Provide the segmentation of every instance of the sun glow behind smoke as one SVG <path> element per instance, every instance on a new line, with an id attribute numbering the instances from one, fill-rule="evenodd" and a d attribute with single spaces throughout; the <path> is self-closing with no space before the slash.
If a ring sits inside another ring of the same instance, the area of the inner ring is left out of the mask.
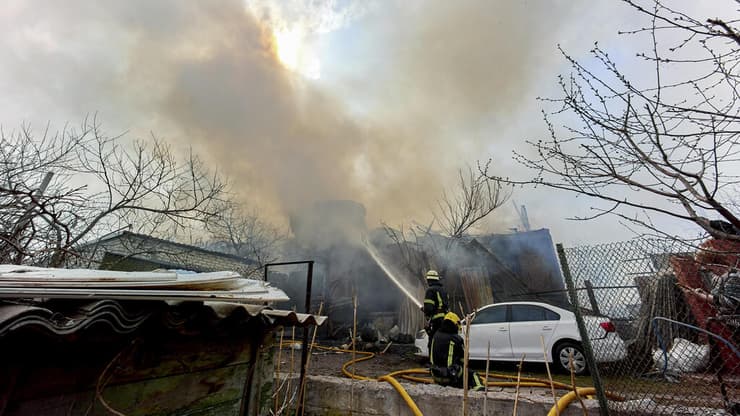
<path id="1" fill-rule="evenodd" d="M 295 31 L 275 31 L 274 36 L 276 47 L 276 52 L 279 59 L 288 69 L 295 70 L 298 65 L 298 56 L 300 45 L 297 32 Z"/>
<path id="2" fill-rule="evenodd" d="M 298 27 L 294 27 L 288 30 L 275 30 L 273 35 L 275 44 L 276 54 L 279 60 L 286 68 L 307 78 L 314 79 L 320 78 L 320 61 L 318 57 L 313 44 L 307 40 L 307 35 L 304 29 Z"/>
<path id="3" fill-rule="evenodd" d="M 271 32 L 275 55 L 283 66 L 293 72 L 310 79 L 318 79 L 321 75 L 321 66 L 319 44 L 322 37 L 345 27 L 366 13 L 369 7 L 365 1 L 353 1 L 327 0 L 318 2 L 297 0 L 250 0 L 245 2 L 245 6 L 257 19 L 263 27 Z"/>

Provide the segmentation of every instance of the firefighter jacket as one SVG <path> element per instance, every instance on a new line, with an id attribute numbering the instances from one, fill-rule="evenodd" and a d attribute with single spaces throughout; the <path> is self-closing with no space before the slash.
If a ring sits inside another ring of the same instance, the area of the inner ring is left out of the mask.
<path id="1" fill-rule="evenodd" d="M 462 338 L 458 333 L 458 328 L 452 321 L 444 320 L 440 328 L 435 334 L 432 341 L 430 353 L 430 359 L 433 366 L 450 368 L 456 366 L 462 367 L 464 359 L 464 342 Z"/>
<path id="2" fill-rule="evenodd" d="M 468 368 L 466 376 L 464 369 L 464 342 L 462 337 L 458 333 L 458 326 L 449 320 L 444 320 L 441 325 L 438 331 L 434 334 L 430 348 L 431 372 L 435 383 L 442 385 L 449 385 L 457 387 L 463 387 L 463 377 L 468 377 L 468 387 L 477 391 L 484 390 L 485 386 L 479 375 L 474 371 Z"/>
<path id="3" fill-rule="evenodd" d="M 424 314 L 428 319 L 435 320 L 440 318 L 444 318 L 444 316 L 448 311 L 448 296 L 443 286 L 437 281 L 431 281 L 427 290 L 426 290 L 423 308 Z"/>

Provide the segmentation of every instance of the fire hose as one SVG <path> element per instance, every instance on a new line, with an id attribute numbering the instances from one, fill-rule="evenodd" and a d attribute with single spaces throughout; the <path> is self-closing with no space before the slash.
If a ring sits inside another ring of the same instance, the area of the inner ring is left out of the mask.
<path id="1" fill-rule="evenodd" d="M 560 398 L 549 412 L 547 416 L 555 416 L 560 414 L 560 412 L 564 411 L 567 406 L 574 401 L 580 396 L 594 395 L 596 393 L 596 389 L 592 387 L 582 387 L 575 390 L 576 391 L 571 391 Z"/>
<path id="2" fill-rule="evenodd" d="M 393 376 L 404 374 L 409 371 L 416 371 L 414 370 L 404 370 L 387 374 L 378 378 L 377 381 L 387 381 L 399 393 L 410 409 L 415 416 L 422 416 L 422 413 L 416 404 L 403 387 Z M 365 356 L 345 362 L 342 367 L 342 373 L 351 378 L 361 380 L 374 380 L 371 378 L 355 374 L 346 368 L 351 365 L 374 358 L 375 354 L 370 352 L 346 350 L 336 348 L 332 348 L 320 346 L 316 346 L 318 349 L 349 353 L 358 353 Z"/>
<path id="3" fill-rule="evenodd" d="M 414 376 L 414 374 L 422 374 L 429 375 L 429 369 L 423 368 L 415 368 L 395 371 L 382 376 L 377 379 L 357 374 L 348 370 L 350 366 L 363 361 L 369 360 L 375 357 L 375 353 L 363 351 L 356 351 L 314 344 L 311 347 L 326 351 L 358 354 L 362 356 L 343 363 L 341 370 L 344 375 L 353 379 L 367 381 L 381 381 L 388 382 L 401 396 L 415 416 L 422 416 L 421 411 L 405 389 L 396 379 L 396 377 L 415 382 L 430 384 L 435 383 L 431 377 L 424 377 Z M 563 383 L 543 379 L 524 377 L 519 377 L 519 382 L 513 381 L 516 377 L 510 375 L 491 373 L 486 374 L 479 372 L 488 387 L 533 387 L 552 388 L 570 391 L 561 397 L 548 413 L 548 416 L 554 416 L 559 414 L 571 403 L 580 396 L 594 395 L 596 390 L 592 387 L 578 387 L 573 391 L 573 386 Z M 608 397 L 617 400 L 623 400 L 623 398 L 607 392 Z M 502 379 L 510 381 L 492 381 L 488 379 Z M 287 344 L 293 343 L 288 340 Z"/>

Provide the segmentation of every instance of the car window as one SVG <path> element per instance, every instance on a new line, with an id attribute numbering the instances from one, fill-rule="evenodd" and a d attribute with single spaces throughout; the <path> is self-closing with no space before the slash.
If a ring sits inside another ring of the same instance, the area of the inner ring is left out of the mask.
<path id="1" fill-rule="evenodd" d="M 506 322 L 506 317 L 507 307 L 504 305 L 500 306 L 490 307 L 477 312 L 472 324 L 478 324 L 495 323 Z"/>
<path id="2" fill-rule="evenodd" d="M 540 306 L 532 305 L 511 305 L 512 322 L 540 321 L 547 320 L 559 320 L 559 316 L 558 314 Z"/>
<path id="3" fill-rule="evenodd" d="M 560 315 L 557 313 L 548 309 L 545 309 L 545 320 L 560 320 Z"/>

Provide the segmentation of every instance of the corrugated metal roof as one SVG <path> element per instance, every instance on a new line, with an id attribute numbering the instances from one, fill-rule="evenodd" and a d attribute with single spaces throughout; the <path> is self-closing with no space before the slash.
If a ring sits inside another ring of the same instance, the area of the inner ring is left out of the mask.
<path id="1" fill-rule="evenodd" d="M 220 302 L 165 302 L 161 301 L 141 302 L 128 302 L 108 299 L 104 300 L 75 302 L 73 304 L 53 305 L 47 303 L 33 304 L 22 304 L 6 302 L 0 302 L 0 338 L 20 329 L 38 330 L 52 334 L 62 336 L 82 331 L 94 325 L 103 325 L 112 331 L 123 334 L 134 331 L 147 321 L 159 317 L 157 324 L 173 328 L 183 327 L 194 321 L 201 321 L 204 316 L 219 321 L 228 319 L 245 321 L 260 317 L 267 326 L 302 326 L 322 325 L 326 317 L 273 309 L 267 306 Z"/>
<path id="2" fill-rule="evenodd" d="M 204 248 L 163 239 L 148 235 L 131 232 L 132 231 L 123 230 L 98 239 L 93 240 L 80 245 L 78 248 L 83 249 L 89 247 L 95 247 L 109 241 L 128 237 L 154 243 L 160 246 L 168 246 L 177 247 L 182 250 L 186 250 L 190 252 L 199 252 L 210 255 L 229 259 L 248 264 L 258 264 L 255 260 L 240 256 L 219 251 L 210 250 Z M 130 255 L 133 253 L 122 253 L 125 255 Z"/>
<path id="3" fill-rule="evenodd" d="M 305 326 L 322 325 L 327 317 L 318 315 L 298 313 L 288 310 L 279 310 L 264 306 L 222 302 L 204 302 L 204 305 L 212 309 L 215 314 L 221 318 L 226 318 L 238 312 L 239 308 L 243 310 L 250 316 L 254 316 L 261 315 L 269 319 L 274 323 L 278 325 L 295 326 Z"/>

